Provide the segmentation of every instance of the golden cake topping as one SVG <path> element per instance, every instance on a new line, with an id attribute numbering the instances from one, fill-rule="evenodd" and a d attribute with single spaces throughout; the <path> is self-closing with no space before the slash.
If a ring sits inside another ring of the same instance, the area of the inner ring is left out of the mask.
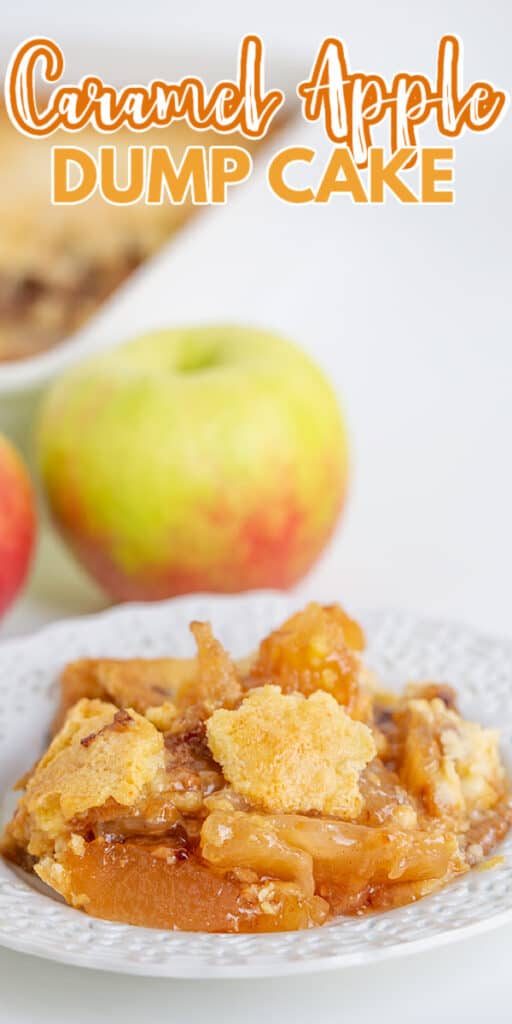
<path id="1" fill-rule="evenodd" d="M 267 685 L 253 690 L 237 710 L 217 709 L 207 723 L 208 743 L 226 778 L 236 791 L 253 803 L 272 811 L 317 811 L 346 818 L 357 817 L 363 803 L 358 784 L 359 773 L 376 754 L 375 742 L 369 729 L 363 724 L 352 720 L 331 695 L 319 690 L 306 699 L 302 694 L 284 695 L 278 686 Z"/>
<path id="2" fill-rule="evenodd" d="M 119 710 L 115 705 L 96 700 L 83 699 L 76 704 L 68 715 L 64 725 L 53 741 L 31 777 L 22 801 L 36 828 L 54 837 L 58 836 L 74 817 L 111 799 L 122 805 L 132 804 L 139 798 L 143 790 L 164 767 L 164 745 L 162 735 L 152 724 L 133 710 Z"/>

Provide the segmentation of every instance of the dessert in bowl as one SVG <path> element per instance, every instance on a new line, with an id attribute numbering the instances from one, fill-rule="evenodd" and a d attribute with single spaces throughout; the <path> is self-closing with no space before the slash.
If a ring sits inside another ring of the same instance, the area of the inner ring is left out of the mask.
<path id="1" fill-rule="evenodd" d="M 61 129 L 44 139 L 30 138 L 18 132 L 10 122 L 4 107 L 0 107 L 0 211 L 2 222 L 0 245 L 0 365 L 34 358 L 53 348 L 76 331 L 122 283 L 180 229 L 195 211 L 189 193 L 179 205 L 169 201 L 151 205 L 141 202 L 117 206 L 106 202 L 98 191 L 85 203 L 53 206 L 50 201 L 51 148 L 70 144 L 70 135 Z M 154 146 L 168 146 L 177 167 L 188 145 L 202 145 L 208 149 L 220 139 L 214 131 L 198 133 L 179 121 L 168 128 L 152 128 L 139 139 L 128 129 L 120 129 L 114 137 L 120 176 L 127 165 L 129 148 L 137 143 L 147 151 Z M 73 141 L 95 158 L 106 137 L 91 128 L 87 128 Z M 240 136 L 230 136 L 231 141 L 240 142 Z"/>
<path id="2" fill-rule="evenodd" d="M 338 607 L 312 604 L 265 637 L 255 653 L 234 662 L 204 621 L 191 623 L 198 650 L 195 658 L 82 659 L 66 666 L 61 678 L 61 701 L 52 742 L 38 764 L 21 783 L 25 790 L 3 837 L 3 856 L 36 874 L 75 907 L 95 917 L 155 928 L 218 932 L 289 931 L 317 926 L 342 915 L 362 915 L 411 903 L 447 885 L 484 861 L 510 829 L 509 789 L 499 752 L 497 733 L 460 717 L 454 691 L 443 681 L 410 684 L 402 694 L 389 693 L 363 664 L 363 631 Z"/>
<path id="3" fill-rule="evenodd" d="M 105 307 L 123 301 L 123 289 L 133 287 L 133 275 L 150 274 L 156 253 L 174 240 L 195 211 L 188 195 L 183 203 L 150 207 L 143 202 L 116 208 L 94 196 L 83 205 L 55 207 L 50 202 L 51 146 L 76 144 L 95 154 L 106 137 L 87 129 L 76 136 L 61 131 L 46 139 L 30 139 L 17 132 L 0 105 L 0 205 L 3 229 L 0 241 L 0 429 L 29 455 L 34 412 L 46 385 L 64 369 L 93 352 L 115 345 L 125 330 L 111 329 Z M 116 85 L 151 81 L 156 75 L 177 80 L 194 72 L 208 84 L 219 80 L 236 65 L 236 50 L 221 44 L 203 46 L 189 37 L 153 38 L 151 42 L 131 39 L 120 29 L 115 37 L 77 34 L 62 27 L 57 38 L 66 58 L 65 78 L 71 82 L 93 72 Z M 119 174 L 122 181 L 129 143 L 169 146 L 178 164 L 187 144 L 210 146 L 219 140 L 214 131 L 198 132 L 179 122 L 167 128 L 156 128 L 138 136 L 125 130 L 115 134 L 115 143 L 119 151 Z M 293 61 L 278 53 L 268 74 L 286 89 L 293 89 L 298 73 Z M 0 64 L 5 69 L 20 38 L 6 33 L 0 41 Z M 224 141 L 259 152 L 259 146 L 235 133 L 223 135 Z M 107 317 L 107 324 L 98 327 L 95 319 L 101 310 Z M 172 290 L 169 309 L 172 313 Z"/>

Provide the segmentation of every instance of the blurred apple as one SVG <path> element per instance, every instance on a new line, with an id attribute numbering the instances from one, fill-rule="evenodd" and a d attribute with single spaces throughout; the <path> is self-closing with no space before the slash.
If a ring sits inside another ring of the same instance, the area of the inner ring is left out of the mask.
<path id="1" fill-rule="evenodd" d="M 14 448 L 4 436 L 0 435 L 0 616 L 6 610 L 21 589 L 27 573 L 34 545 L 36 530 L 35 499 L 31 483 L 25 466 Z"/>
<path id="2" fill-rule="evenodd" d="M 346 431 L 334 393 L 320 369 L 296 345 L 258 329 L 230 326 L 157 331 L 69 370 L 51 389 L 42 407 L 38 435 L 39 463 L 53 517 L 78 559 L 116 600 L 155 599 L 196 591 L 232 592 L 261 587 L 287 588 L 310 568 L 332 532 L 343 501 L 347 477 Z"/>

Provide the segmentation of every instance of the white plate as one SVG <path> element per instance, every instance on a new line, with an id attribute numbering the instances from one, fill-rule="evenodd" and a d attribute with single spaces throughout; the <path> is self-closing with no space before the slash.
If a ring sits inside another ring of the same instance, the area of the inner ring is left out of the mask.
<path id="1" fill-rule="evenodd" d="M 0 863 L 0 943 L 13 949 L 80 966 L 155 976 L 208 978 L 274 976 L 360 964 L 429 948 L 492 928 L 512 918 L 512 835 L 503 843 L 500 852 L 507 855 L 504 866 L 488 871 L 472 872 L 444 890 L 410 906 L 375 916 L 342 919 L 321 928 L 302 932 L 261 935 L 218 935 L 150 930 L 96 920 L 53 899 L 49 890 L 37 891 L 29 878 Z M 5 792 L 43 748 L 57 698 L 55 680 L 60 668 L 66 661 L 81 656 L 148 656 L 192 653 L 192 644 L 187 627 L 192 618 L 211 620 L 218 635 L 236 656 L 251 650 L 262 635 L 282 620 L 298 602 L 268 594 L 241 597 L 191 597 L 151 606 L 127 606 L 85 619 L 57 624 L 28 639 L 9 641 L 0 646 L 0 776 Z M 408 679 L 430 679 L 452 682 L 459 691 L 464 714 L 502 729 L 503 751 L 510 765 L 512 750 L 512 644 L 484 637 L 460 626 L 420 621 L 392 611 L 363 616 L 369 639 L 368 660 L 387 682 L 401 685 Z"/>

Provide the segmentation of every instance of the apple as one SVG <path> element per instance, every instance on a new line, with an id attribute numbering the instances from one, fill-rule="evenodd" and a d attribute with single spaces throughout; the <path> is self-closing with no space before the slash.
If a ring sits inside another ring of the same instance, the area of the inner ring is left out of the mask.
<path id="1" fill-rule="evenodd" d="M 22 586 L 27 574 L 34 546 L 36 531 L 35 497 L 28 473 L 19 455 L 7 439 L 0 434 L 0 615 L 2 615 L 15 598 Z"/>
<path id="2" fill-rule="evenodd" d="M 159 330 L 86 361 L 68 372 L 52 386 L 43 404 L 38 425 L 38 461 L 53 518 L 78 559 L 113 598 L 119 600 L 151 600 L 196 591 L 234 592 L 256 588 L 286 588 L 297 582 L 312 565 L 333 531 L 345 495 L 348 463 L 345 425 L 333 391 L 323 373 L 299 347 L 270 332 L 238 326 Z"/>

